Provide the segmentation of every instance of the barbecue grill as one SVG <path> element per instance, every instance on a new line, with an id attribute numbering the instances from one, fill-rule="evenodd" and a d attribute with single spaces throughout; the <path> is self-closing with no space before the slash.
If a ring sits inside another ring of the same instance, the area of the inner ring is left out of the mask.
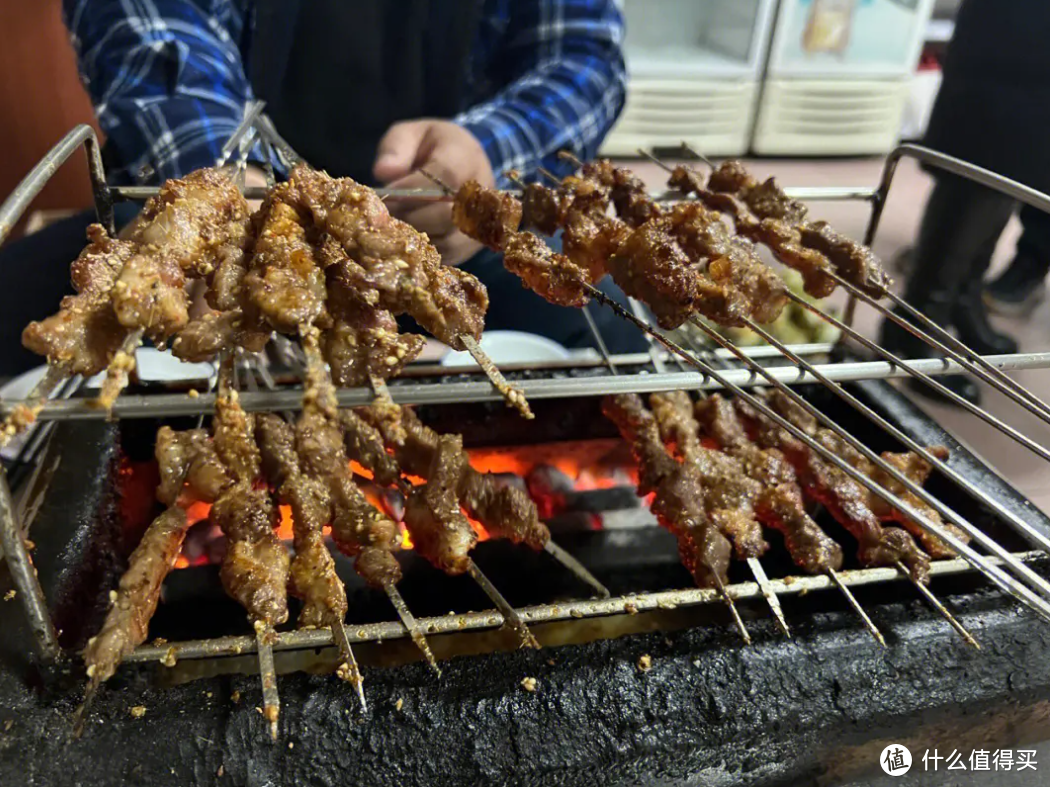
<path id="1" fill-rule="evenodd" d="M 788 346 L 752 323 L 768 347 L 743 349 L 708 329 L 719 350 L 683 345 L 652 326 L 643 308 L 625 309 L 593 289 L 592 298 L 638 326 L 652 342 L 649 354 L 612 357 L 590 320 L 601 361 L 501 368 L 538 411 L 534 426 L 491 404 L 503 398 L 490 380 L 420 365 L 385 386 L 396 403 L 419 406 L 429 421 L 464 432 L 468 448 L 549 444 L 557 452 L 567 439 L 590 445 L 617 434 L 598 412 L 597 398 L 608 394 L 723 390 L 761 406 L 749 391 L 756 385 L 790 391 L 885 472 L 974 538 L 969 547 L 895 497 L 895 505 L 952 546 L 959 557 L 933 562 L 935 594 L 899 569 L 848 566 L 821 576 L 798 576 L 783 555 L 735 566 L 728 585 L 713 589 L 690 588 L 666 534 L 654 528 L 646 509 L 616 494 L 616 487 L 633 489 L 628 462 L 619 481 L 598 489 L 566 489 L 556 519 L 591 518 L 582 532 L 553 528 L 561 565 L 493 541 L 479 546 L 477 579 L 496 605 L 489 610 L 472 585 L 448 581 L 436 599 L 428 588 L 443 581 L 408 554 L 402 618 L 391 621 L 385 605 L 361 587 L 353 591 L 345 636 L 362 662 L 390 667 L 368 672 L 372 710 L 365 730 L 344 686 L 298 673 L 331 670 L 338 634 L 323 629 L 280 632 L 270 651 L 249 635 L 217 631 L 196 637 L 174 600 L 155 623 L 179 635 L 138 647 L 126 662 L 162 664 L 164 691 L 143 687 L 130 672 L 127 694 L 144 697 L 145 723 L 117 713 L 119 697 L 104 698 L 97 712 L 124 736 L 163 720 L 170 730 L 135 772 L 131 754 L 84 783 L 166 773 L 165 766 L 203 780 L 230 775 L 239 784 L 307 775 L 332 784 L 347 764 L 373 780 L 453 783 L 473 779 L 568 783 L 591 771 L 588 757 L 599 757 L 603 783 L 789 783 L 818 773 L 844 779 L 876 764 L 850 759 L 894 735 L 893 721 L 912 719 L 897 736 L 927 742 L 940 723 L 968 738 L 1007 720 L 1028 736 L 1045 736 L 1045 710 L 1036 702 L 1050 694 L 1050 677 L 1036 667 L 1016 681 L 1033 699 L 1007 710 L 991 685 L 973 686 L 960 702 L 997 713 L 999 720 L 949 725 L 944 703 L 929 708 L 932 728 L 922 733 L 907 692 L 931 693 L 927 659 L 953 629 L 961 644 L 938 662 L 950 674 L 1002 675 L 1044 652 L 1049 630 L 1030 616 L 1050 620 L 1050 589 L 1044 557 L 1050 542 L 1050 521 L 884 382 L 909 375 L 926 380 L 965 370 L 1049 423 L 1050 408 L 1004 373 L 1050 366 L 1050 352 L 981 358 L 890 292 L 885 296 L 911 323 L 842 278 L 851 300 L 842 321 L 816 310 L 843 332 L 842 346 Z M 16 594 L 29 625 L 23 644 L 32 643 L 49 702 L 69 706 L 68 657 L 92 633 L 119 560 L 100 560 L 124 525 L 116 500 L 127 496 L 128 471 L 119 459 L 151 439 L 157 420 L 202 418 L 213 410 L 216 395 L 148 386 L 120 397 L 111 411 L 117 423 L 75 393 L 79 384 L 50 374 L 25 402 L 4 402 L 5 416 L 20 405 L 38 407 L 41 425 L 17 458 L 18 502 L 6 477 L 0 479 L 0 536 Z M 99 220 L 112 230 L 114 201 L 146 199 L 157 189 L 107 186 L 94 132 L 82 125 L 57 144 L 0 208 L 0 229 L 9 229 L 56 168 L 83 145 L 87 151 Z M 981 169 L 917 146 L 904 145 L 891 154 L 877 189 L 788 189 L 798 199 L 864 199 L 874 206 L 864 243 L 872 244 L 898 163 L 905 156 L 976 181 L 1047 211 L 1050 198 Z M 259 696 L 256 681 L 215 676 L 256 672 L 282 676 L 286 731 L 272 750 L 261 719 L 215 707 L 214 696 Z M 853 311 L 874 307 L 932 344 L 945 359 L 900 360 L 851 329 Z M 247 411 L 293 411 L 301 406 L 301 391 L 252 359 L 239 366 L 240 402 Z M 223 152 L 242 168 L 256 139 L 294 157 L 255 104 Z M 878 701 L 835 671 L 854 661 L 875 676 L 888 676 L 883 646 L 900 659 L 901 686 L 884 690 Z M 215 570 L 203 565 L 169 577 L 169 599 L 214 603 Z M 929 459 L 938 470 L 927 492 L 884 463 L 877 451 L 904 447 Z M 440 682 L 427 677 L 407 646 L 413 624 L 426 634 L 446 673 Z M 840 702 L 864 733 L 833 735 L 810 754 L 785 755 L 832 724 Z M 429 762 L 417 731 L 432 722 L 446 727 L 431 743 L 467 757 L 464 767 Z M 1050 452 L 982 409 L 967 409 L 1045 460 Z M 706 711 L 684 721 L 692 707 L 662 694 L 661 676 L 696 700 L 701 675 Z M 753 722 L 748 747 L 769 747 L 767 755 L 730 753 L 744 716 Z M 516 653 L 507 626 L 528 629 L 548 649 Z M 340 407 L 372 403 L 376 389 L 340 389 Z M 846 658 L 827 670 L 807 664 L 809 649 L 821 655 L 840 647 Z M 320 751 L 313 763 L 296 765 L 282 746 L 300 743 Z M 748 690 L 785 695 L 735 715 Z M 85 766 L 99 753 L 82 741 L 60 756 Z M 827 459 L 877 494 L 890 494 L 832 454 Z M 449 200 L 437 190 L 386 193 L 387 199 Z M 277 348 L 293 377 L 303 369 L 294 345 Z M 37 750 L 56 752 L 64 735 L 52 730 Z M 925 447 L 947 444 L 952 459 L 939 463 Z M 472 689 L 497 697 L 486 720 L 474 714 L 487 705 Z M 646 731 L 631 724 L 632 708 L 645 708 Z M 11 691 L 30 716 L 33 702 L 22 688 Z M 550 730 L 566 736 L 566 746 L 547 749 Z M 209 742 L 182 746 L 177 730 Z M 780 425 L 804 442 L 809 438 L 781 418 Z M 793 674 L 791 686 L 776 683 L 782 669 Z M 25 539 L 28 524 L 36 550 L 31 560 Z M 805 724 L 793 715 L 801 705 L 812 716 Z M 653 198 L 680 201 L 684 195 L 666 191 Z M 87 737 L 105 734 L 92 722 Z"/>

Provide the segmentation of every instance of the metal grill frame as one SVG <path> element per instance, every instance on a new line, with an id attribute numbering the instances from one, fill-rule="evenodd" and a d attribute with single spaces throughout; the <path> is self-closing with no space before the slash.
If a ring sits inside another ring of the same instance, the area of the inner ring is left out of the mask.
<path id="1" fill-rule="evenodd" d="M 88 158 L 96 215 L 109 232 L 114 232 L 113 203 L 120 200 L 144 200 L 158 191 L 151 187 L 110 187 L 106 182 L 97 137 L 89 125 L 76 126 L 37 164 L 0 208 L 0 243 L 58 167 L 83 145 Z M 872 203 L 872 213 L 865 236 L 865 245 L 872 245 L 899 161 L 906 157 L 966 177 L 1050 213 L 1050 197 L 990 172 L 917 145 L 901 145 L 887 157 L 880 183 L 876 188 L 786 188 L 788 195 L 801 200 L 859 200 Z M 616 366 L 636 362 L 637 358 L 604 357 L 614 375 L 595 378 L 531 380 L 520 384 L 529 399 L 678 390 L 709 390 L 762 383 L 752 368 L 724 371 L 717 380 L 707 373 L 690 371 L 649 374 L 615 375 Z M 63 657 L 45 599 L 23 539 L 23 529 L 5 473 L 0 475 L 0 541 L 32 630 L 41 661 L 55 663 Z M 717 590 L 690 589 L 534 606 L 517 611 L 526 623 L 620 614 L 631 608 L 639 610 L 714 603 L 721 597 Z M 254 652 L 257 643 L 252 637 L 224 637 L 140 647 L 125 661 L 142 661 L 203 658 Z M 119 418 L 207 414 L 213 406 L 214 395 L 159 394 L 120 397 L 112 413 Z M 499 394 L 486 382 L 469 381 L 436 385 L 414 382 L 389 387 L 394 399 L 403 404 L 432 404 L 499 400 Z M 836 584 L 828 577 L 802 576 L 729 585 L 724 590 L 729 600 L 830 589 Z M 824 377 L 836 381 L 896 378 L 907 374 L 900 364 L 879 361 L 824 364 L 817 368 Z M 499 627 L 507 621 L 495 610 L 420 620 L 421 628 L 429 633 Z M 299 406 L 298 390 L 243 392 L 240 401 L 247 410 L 296 410 Z M 78 400 L 59 399 L 48 401 L 37 416 L 41 422 L 106 417 Z M 335 643 L 329 630 L 281 632 L 274 649 L 314 648 Z M 1050 368 L 1050 352 L 991 357 L 982 360 L 999 370 Z M 872 568 L 841 572 L 838 576 L 845 587 L 902 579 L 902 574 L 894 568 Z M 359 626 L 349 634 L 353 643 L 408 636 L 400 622 Z M 903 364 L 931 375 L 949 374 L 970 369 L 956 360 L 924 359 Z M 282 144 L 257 105 L 248 111 L 239 134 L 255 128 L 274 145 Z M 976 570 L 966 559 L 933 561 L 932 576 L 952 575 Z M 818 381 L 814 375 L 792 367 L 775 367 L 771 373 L 783 383 L 795 384 Z M 338 393 L 341 406 L 365 405 L 375 400 L 372 389 L 344 389 Z M 446 200 L 448 196 L 431 190 L 376 190 L 390 198 Z M 248 146 L 235 134 L 223 149 L 223 162 L 240 146 L 240 165 L 246 160 Z M 756 359 L 784 356 L 770 347 L 743 353 Z M 1047 553 L 1039 550 L 1009 555 L 1023 564 Z M 801 356 L 827 350 L 827 345 L 794 348 Z M 845 321 L 850 325 L 857 298 L 851 293 Z M 674 356 L 649 354 L 657 369 Z M 676 191 L 653 195 L 658 200 L 682 200 Z M 707 357 L 729 359 L 735 354 L 726 350 L 709 353 Z M 247 198 L 263 197 L 264 189 L 244 189 Z M 7 415 L 20 402 L 3 402 L 0 411 Z M 988 557 L 991 566 L 1003 565 L 1002 559 Z"/>

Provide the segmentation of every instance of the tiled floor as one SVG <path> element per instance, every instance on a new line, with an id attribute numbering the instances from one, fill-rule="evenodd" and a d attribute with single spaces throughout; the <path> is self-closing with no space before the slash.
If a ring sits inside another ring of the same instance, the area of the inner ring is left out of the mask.
<path id="1" fill-rule="evenodd" d="M 1046 512 L 1050 513 L 1050 466 L 1002 434 L 962 410 L 915 397 L 919 404 Z M 873 248 L 890 267 L 899 253 L 913 242 L 932 181 L 911 161 L 904 161 L 897 172 Z M 761 160 L 748 163 L 757 176 L 773 175 L 784 186 L 874 186 L 880 178 L 882 162 L 877 159 L 819 161 L 815 160 Z M 985 409 L 1042 445 L 1050 446 L 1050 426 L 1025 412 L 989 386 L 982 384 Z M 1027 319 L 994 318 L 995 324 L 1017 337 L 1024 351 L 1050 350 L 1050 302 L 1045 302 Z M 840 231 L 861 239 L 871 212 L 868 203 L 814 203 L 811 208 L 814 217 L 827 219 Z M 1045 401 L 1050 401 L 1050 369 L 1016 373 L 1014 377 Z M 1014 220 L 1003 235 L 993 261 L 993 272 L 1009 262 L 1020 228 Z M 667 177 L 655 164 L 639 161 L 630 164 L 653 188 L 662 188 Z M 855 325 L 870 337 L 874 335 L 880 318 L 871 308 L 860 306 Z"/>

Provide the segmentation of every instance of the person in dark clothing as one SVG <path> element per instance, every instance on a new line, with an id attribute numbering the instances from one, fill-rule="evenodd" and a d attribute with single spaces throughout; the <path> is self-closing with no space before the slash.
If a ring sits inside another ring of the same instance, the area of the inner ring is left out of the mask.
<path id="1" fill-rule="evenodd" d="M 83 79 L 107 138 L 103 153 L 112 182 L 156 183 L 213 164 L 251 99 L 263 99 L 278 132 L 313 166 L 372 185 L 434 188 L 418 171 L 424 167 L 455 187 L 470 179 L 506 187 L 510 169 L 534 179 L 542 167 L 564 175 L 572 169 L 557 153 L 566 149 L 582 160 L 591 160 L 624 105 L 626 77 L 622 53 L 623 20 L 615 0 L 364 0 L 158 0 L 134 4 L 119 0 L 64 0 L 63 9 Z M 501 259 L 458 231 L 452 222 L 450 203 L 401 203 L 390 203 L 391 212 L 428 234 L 447 264 L 463 264 L 488 286 L 491 304 L 485 327 L 538 332 L 571 347 L 594 345 L 581 312 L 544 303 L 503 268 Z M 68 266 L 81 247 L 70 224 L 0 252 L 0 265 L 9 274 L 68 278 Z M 605 310 L 594 313 L 613 352 L 639 351 L 646 346 L 638 331 Z M 51 281 L 28 303 L 16 304 L 17 317 L 41 318 L 56 308 L 63 289 Z M 14 374 L 25 362 L 25 354 L 5 341 L 0 347 L 0 373 Z M 624 303 L 623 294 L 606 284 L 608 294 Z M 281 171 L 286 163 L 277 154 L 272 163 Z M 23 321 L 0 336 L 8 341 Z"/>
<path id="2" fill-rule="evenodd" d="M 924 142 L 930 147 L 1001 174 L 1041 191 L 1050 191 L 1050 148 L 1042 138 L 1050 122 L 1050 52 L 1044 43 L 1050 30 L 1050 5 L 1041 0 L 964 0 L 957 17 L 955 32 L 944 62 L 943 79 Z M 1012 353 L 1017 351 L 1017 342 L 991 327 L 982 297 L 983 279 L 1000 235 L 1016 207 L 1012 199 L 959 177 L 935 170 L 935 184 L 924 212 L 912 269 L 903 297 L 942 327 L 953 331 L 971 348 L 982 354 Z M 888 348 L 908 357 L 929 357 L 934 350 L 887 319 L 882 325 L 880 339 Z M 946 386 L 974 403 L 981 397 L 975 381 L 960 375 L 940 379 Z M 1022 253 L 1043 256 L 1043 232 L 1035 231 Z M 1029 214 L 1030 227 L 1045 227 L 1045 217 L 1034 225 Z M 935 395 L 920 384 L 919 390 Z"/>
<path id="3" fill-rule="evenodd" d="M 1023 229 L 1017 244 L 1014 258 L 1009 265 L 999 276 L 984 287 L 984 301 L 989 310 L 1002 315 L 1019 317 L 1028 315 L 1045 297 L 1046 289 L 1045 280 L 1050 270 L 1050 214 L 1024 204 L 1017 214 Z"/>

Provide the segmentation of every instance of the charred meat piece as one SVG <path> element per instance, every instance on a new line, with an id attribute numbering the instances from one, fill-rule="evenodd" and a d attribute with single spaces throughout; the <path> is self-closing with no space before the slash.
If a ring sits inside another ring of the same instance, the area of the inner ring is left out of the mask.
<path id="1" fill-rule="evenodd" d="M 91 376 L 104 370 L 122 344 L 127 331 L 117 320 L 110 298 L 111 289 L 125 263 L 134 255 L 137 247 L 133 242 L 110 238 L 101 225 L 93 224 L 87 230 L 88 244 L 71 266 L 72 283 L 78 294 L 64 297 L 57 313 L 41 321 L 33 321 L 23 330 L 22 343 L 26 348 L 47 358 L 49 363 L 65 366 L 71 373 Z"/>
<path id="2" fill-rule="evenodd" d="M 870 295 L 881 299 L 892 282 L 879 260 L 869 248 L 837 232 L 824 221 L 820 221 L 800 226 L 801 240 L 803 245 L 824 255 L 839 275 Z"/>
<path id="3" fill-rule="evenodd" d="M 459 336 L 468 335 L 480 340 L 488 298 L 484 286 L 474 277 L 458 269 L 442 265 L 440 255 L 426 237 L 407 224 L 392 217 L 379 197 L 370 189 L 348 178 L 335 179 L 304 166 L 297 166 L 291 179 L 305 206 L 312 214 L 315 224 L 335 240 L 345 255 L 343 277 L 368 301 L 396 315 L 409 314 L 432 335 L 456 349 L 464 349 Z"/>
<path id="4" fill-rule="evenodd" d="M 760 323 L 772 322 L 779 316 L 788 300 L 786 285 L 778 275 L 760 260 L 754 247 L 749 241 L 732 235 L 717 213 L 710 212 L 700 202 L 677 204 L 669 214 L 671 228 L 677 240 L 690 257 L 709 260 L 706 272 L 711 281 L 731 287 L 748 301 L 750 316 Z"/>
<path id="5" fill-rule="evenodd" d="M 524 285 L 550 302 L 562 306 L 579 307 L 584 305 L 590 300 L 585 285 L 590 283 L 590 273 L 571 262 L 565 255 L 554 252 L 537 236 L 529 232 L 521 232 L 511 237 L 504 250 L 504 264 L 507 269 L 521 278 Z"/>
<path id="6" fill-rule="evenodd" d="M 278 331 L 295 335 L 301 325 L 313 325 L 321 319 L 325 312 L 327 294 L 325 276 L 314 247 L 307 235 L 310 218 L 300 206 L 301 199 L 292 183 L 283 183 L 272 189 L 253 219 L 255 240 L 249 269 L 243 280 L 249 300 L 261 316 Z"/>
<path id="7" fill-rule="evenodd" d="M 130 556 L 128 569 L 121 578 L 118 588 L 113 594 L 113 603 L 98 634 L 89 640 L 84 655 L 89 680 L 96 686 L 111 677 L 122 660 L 147 639 L 149 623 L 158 605 L 162 585 L 180 552 L 187 528 L 186 512 L 181 508 L 172 505 L 157 517 L 146 530 L 139 544 Z"/>
<path id="8" fill-rule="evenodd" d="M 397 485 L 401 474 L 401 470 L 395 458 L 387 452 L 382 433 L 374 426 L 361 418 L 353 409 L 343 409 L 339 414 L 342 425 L 345 447 L 349 458 L 355 460 L 371 473 L 378 484 L 389 487 Z"/>
<path id="9" fill-rule="evenodd" d="M 772 177 L 760 184 L 740 161 L 727 160 L 712 172 L 707 187 L 714 192 L 735 194 L 744 201 L 758 219 L 773 219 L 797 226 L 805 221 L 808 211 L 802 203 L 787 196 Z"/>
<path id="10" fill-rule="evenodd" d="M 426 475 L 427 483 L 411 491 L 406 501 L 405 522 L 417 551 L 436 567 L 450 575 L 462 574 L 468 569 L 471 551 L 478 541 L 477 533 L 461 511 L 458 489 L 466 464 L 460 436 L 444 435 L 438 440 Z"/>
<path id="11" fill-rule="evenodd" d="M 190 362 L 205 362 L 213 360 L 225 349 L 240 347 L 250 352 L 261 352 L 269 340 L 272 332 L 266 327 L 252 325 L 239 310 L 218 312 L 210 311 L 190 320 L 176 335 L 171 345 L 172 353 L 182 360 Z"/>
<path id="12" fill-rule="evenodd" d="M 703 314 L 719 324 L 733 326 L 742 325 L 741 318 L 749 313 L 749 302 L 745 296 L 728 284 L 715 282 L 707 273 L 708 258 L 689 256 L 677 240 L 672 218 L 665 217 L 645 223 L 631 234 L 609 261 L 609 271 L 615 281 L 627 294 L 640 300 L 649 307 L 661 327 L 669 330 L 679 326 L 695 313 Z"/>
<path id="13" fill-rule="evenodd" d="M 252 488 L 261 471 L 261 459 L 254 437 L 254 419 L 241 408 L 235 392 L 222 387 L 217 400 L 213 425 L 215 450 L 234 482 L 213 504 L 210 517 L 226 536 L 227 548 L 220 570 L 220 578 L 227 593 L 244 607 L 254 625 L 269 630 L 288 619 L 287 590 L 289 578 L 289 555 L 274 531 L 277 521 L 277 512 L 269 492 Z"/>
<path id="14" fill-rule="evenodd" d="M 523 206 L 513 195 L 483 186 L 475 180 L 465 182 L 457 191 L 453 203 L 453 220 L 460 231 L 491 249 L 498 251 L 502 250 L 509 238 L 517 233 L 522 220 Z"/>
<path id="15" fill-rule="evenodd" d="M 631 227 L 638 227 L 650 220 L 661 216 L 661 210 L 649 197 L 644 183 L 628 169 L 615 166 L 607 158 L 584 164 L 576 175 L 580 180 L 591 180 L 608 189 L 618 216 Z"/>
<path id="16" fill-rule="evenodd" d="M 316 337 L 303 336 L 308 359 L 303 410 L 296 424 L 296 446 L 304 473 L 326 483 L 332 504 L 332 537 L 341 551 L 355 558 L 355 569 L 371 586 L 378 587 L 397 583 L 401 577 L 400 566 L 392 554 L 400 536 L 397 525 L 371 504 L 353 481 L 331 385 L 328 381 L 316 344 Z"/>
<path id="17" fill-rule="evenodd" d="M 761 485 L 761 491 L 754 503 L 755 515 L 765 525 L 781 532 L 793 561 L 808 573 L 821 573 L 829 569 L 838 570 L 842 563 L 842 549 L 807 515 L 794 469 L 777 449 L 762 449 L 750 440 L 733 404 L 717 393 L 695 404 L 695 412 L 702 433 L 716 441 L 721 449 L 739 460 L 745 474 Z"/>
<path id="18" fill-rule="evenodd" d="M 396 415 L 387 410 L 380 410 L 373 406 L 356 411 L 354 420 L 343 420 L 348 432 L 347 445 L 369 443 L 367 450 L 359 450 L 353 457 L 379 476 L 381 472 L 373 437 L 351 439 L 349 432 L 357 429 L 356 423 L 362 422 L 375 431 L 392 451 L 402 471 L 430 480 L 429 474 L 436 469 L 435 462 L 441 457 L 441 470 L 447 474 L 453 469 L 459 470 L 455 491 L 459 502 L 473 518 L 480 522 L 491 536 L 525 544 L 536 550 L 543 549 L 550 537 L 549 531 L 539 518 L 535 505 L 524 491 L 502 483 L 493 475 L 480 472 L 471 467 L 461 440 L 445 441 L 442 454 L 442 436 L 419 421 L 414 412 L 407 408 L 398 408 Z"/>
<path id="19" fill-rule="evenodd" d="M 682 560 L 699 587 L 716 587 L 725 583 L 731 551 L 730 543 L 707 514 L 704 506 L 705 492 L 701 477 L 693 463 L 675 461 L 664 449 L 656 422 L 637 394 L 605 397 L 602 411 L 616 424 L 625 440 L 629 442 L 639 466 L 640 479 L 639 494 L 655 493 L 651 507 L 659 522 L 677 537 Z"/>
<path id="20" fill-rule="evenodd" d="M 164 425 L 158 431 L 155 450 L 160 472 L 160 484 L 157 491 L 157 500 L 170 507 L 178 501 L 184 485 L 188 486 L 189 498 L 213 503 L 232 483 L 230 472 L 219 457 L 212 440 L 202 428 L 177 432 Z"/>
<path id="21" fill-rule="evenodd" d="M 779 449 L 795 468 L 801 486 L 807 497 L 822 504 L 842 526 L 858 540 L 858 557 L 862 564 L 872 566 L 893 566 L 900 560 L 907 566 L 913 577 L 924 583 L 928 581 L 929 556 L 920 550 L 908 533 L 897 528 L 883 528 L 868 504 L 868 495 L 865 489 L 839 468 L 824 459 L 770 418 L 738 398 L 733 404 L 748 427 L 749 436 L 761 447 Z M 806 433 L 809 429 L 797 406 L 781 396 L 769 398 L 769 403 L 778 414 Z"/>
<path id="22" fill-rule="evenodd" d="M 331 501 L 327 484 L 302 472 L 292 427 L 277 415 L 263 414 L 257 417 L 256 436 L 259 444 L 264 474 L 267 480 L 276 489 L 279 501 L 290 507 L 292 513 L 294 554 L 290 567 L 291 591 L 304 602 L 297 623 L 299 628 L 331 626 L 345 619 L 347 608 L 345 589 L 335 570 L 335 562 L 324 541 L 323 527 L 331 519 Z"/>
<path id="23" fill-rule="evenodd" d="M 728 455 L 702 447 L 699 438 L 699 426 L 693 414 L 693 405 L 686 391 L 651 394 L 650 406 L 662 439 L 680 460 L 693 467 L 700 476 L 703 492 L 703 505 L 711 521 L 732 541 L 737 556 L 743 559 L 762 556 L 769 548 L 754 512 L 755 503 L 761 492 L 761 486 L 746 474 L 738 461 Z"/>

